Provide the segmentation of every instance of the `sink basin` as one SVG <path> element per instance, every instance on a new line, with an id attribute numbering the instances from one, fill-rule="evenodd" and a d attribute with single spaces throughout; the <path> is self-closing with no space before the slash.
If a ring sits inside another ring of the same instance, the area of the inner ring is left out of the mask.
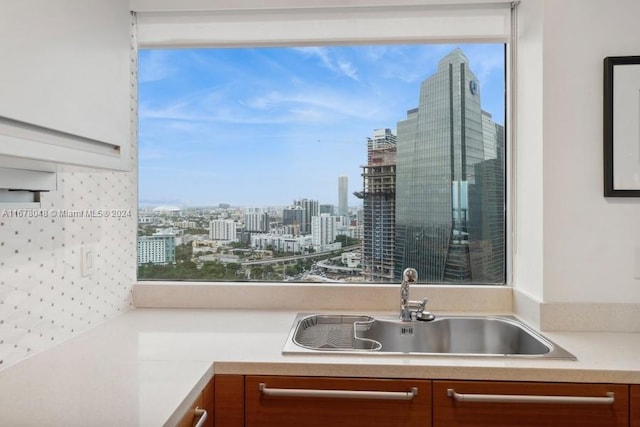
<path id="1" fill-rule="evenodd" d="M 394 317 L 383 316 L 318 314 L 298 314 L 282 353 L 337 353 L 378 354 L 386 355 L 395 354 L 522 357 L 563 359 L 575 360 L 575 356 L 528 327 L 512 316 L 441 316 L 432 321 L 426 322 L 416 321 L 404 322 Z"/>
<path id="2" fill-rule="evenodd" d="M 364 350 L 373 351 L 381 349 L 381 343 L 365 338 L 360 338 L 355 335 L 355 330 L 360 328 L 360 325 L 369 325 L 376 320 L 372 317 L 368 316 L 346 315 L 311 315 L 300 318 L 296 323 L 296 329 L 291 341 L 298 346 L 306 349 L 331 351 L 340 350 Z"/>

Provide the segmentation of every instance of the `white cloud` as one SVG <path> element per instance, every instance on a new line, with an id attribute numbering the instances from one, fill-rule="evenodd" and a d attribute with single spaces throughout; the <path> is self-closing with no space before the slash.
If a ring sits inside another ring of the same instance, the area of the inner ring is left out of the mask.
<path id="1" fill-rule="evenodd" d="M 341 72 L 346 76 L 352 79 L 357 81 L 358 77 L 357 68 L 353 66 L 350 62 L 344 62 L 340 61 L 339 63 L 338 61 L 338 67 Z"/>
<path id="2" fill-rule="evenodd" d="M 324 67 L 335 73 L 357 81 L 359 80 L 357 67 L 352 64 L 351 62 L 338 59 L 333 57 L 329 49 L 324 47 L 302 47 L 295 50 L 309 56 L 315 56 L 320 60 Z"/>
<path id="3" fill-rule="evenodd" d="M 163 80 L 171 76 L 176 72 L 176 68 L 172 66 L 169 57 L 169 53 L 161 50 L 153 50 L 142 53 L 147 56 L 144 61 L 139 61 L 139 83 L 143 83 L 159 81 Z"/>
<path id="4" fill-rule="evenodd" d="M 329 89 L 324 91 L 317 87 L 289 93 L 273 92 L 247 100 L 242 104 L 256 110 L 272 111 L 276 116 L 286 111 L 292 114 L 282 119 L 289 121 L 300 121 L 317 120 L 321 118 L 328 120 L 335 118 L 353 117 L 367 119 L 375 116 L 384 106 L 367 96 L 359 97 L 354 97 L 353 94 L 334 92 Z M 246 114 L 260 113 L 247 111 Z M 370 91 L 367 95 L 373 95 Z"/>

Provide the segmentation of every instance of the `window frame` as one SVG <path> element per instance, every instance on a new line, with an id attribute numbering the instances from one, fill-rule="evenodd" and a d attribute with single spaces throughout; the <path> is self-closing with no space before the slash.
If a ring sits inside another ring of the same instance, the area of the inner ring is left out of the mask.
<path id="1" fill-rule="evenodd" d="M 515 175 L 514 170 L 515 148 L 515 124 L 514 115 L 516 76 L 515 69 L 517 49 L 517 2 L 481 0 L 422 0 L 417 3 L 390 5 L 371 0 L 360 6 L 320 5 L 314 0 L 305 1 L 305 5 L 293 7 L 272 7 L 246 2 L 243 7 L 223 1 L 215 8 L 202 9 L 197 0 L 182 2 L 176 1 L 174 8 L 157 9 L 153 0 L 132 0 L 132 7 L 136 20 L 136 48 L 200 48 L 277 46 L 284 47 L 318 45 L 341 45 L 411 43 L 469 43 L 492 42 L 505 44 L 505 226 L 505 283 L 501 285 L 466 284 L 454 283 L 422 284 L 418 286 L 507 287 L 513 287 L 513 260 L 515 212 Z M 438 37 L 420 32 L 420 28 L 427 28 L 423 21 L 428 18 L 433 19 L 452 18 L 468 19 L 489 14 L 498 10 L 508 10 L 509 19 L 505 23 L 505 32 L 498 34 L 479 34 L 463 36 L 459 33 Z M 390 19 L 388 13 L 396 20 L 410 19 L 402 28 L 401 35 L 371 35 L 371 30 L 367 30 L 362 34 L 347 35 L 346 24 L 355 22 L 359 29 L 363 23 Z M 256 31 L 244 31 L 256 22 L 274 30 L 274 23 L 294 23 L 284 30 L 285 38 L 279 30 L 270 38 L 265 38 L 265 29 L 258 25 Z M 326 23 L 341 24 L 337 31 L 328 31 L 329 25 L 323 25 L 321 31 L 307 33 L 299 30 L 312 23 L 316 25 L 318 16 Z M 260 282 L 220 282 L 212 281 L 203 283 L 215 284 L 252 285 Z M 158 282 L 141 280 L 135 277 L 138 284 Z M 229 25 L 236 26 L 239 30 L 229 33 Z M 324 286 L 323 282 L 304 286 Z M 365 283 L 374 286 L 385 286 L 378 283 Z M 210 26 L 222 28 L 212 32 Z M 363 284 L 347 284 L 351 287 L 357 287 Z M 279 282 L 268 282 L 277 285 L 284 285 Z"/>

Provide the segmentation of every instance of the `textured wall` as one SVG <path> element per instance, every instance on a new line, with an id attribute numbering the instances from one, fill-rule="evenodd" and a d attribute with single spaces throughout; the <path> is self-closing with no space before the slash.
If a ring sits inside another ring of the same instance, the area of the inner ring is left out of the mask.
<path id="1" fill-rule="evenodd" d="M 18 212 L 0 207 L 0 351 L 1 369 L 73 336 L 133 307 L 130 290 L 136 277 L 136 228 L 137 182 L 135 172 L 74 172 L 68 170 L 58 173 L 58 190 L 43 195 L 40 210 Z M 83 245 L 93 246 L 95 253 L 94 273 L 86 277 L 82 277 L 81 250 Z M 106 210 L 110 217 L 96 217 L 84 209 Z"/>

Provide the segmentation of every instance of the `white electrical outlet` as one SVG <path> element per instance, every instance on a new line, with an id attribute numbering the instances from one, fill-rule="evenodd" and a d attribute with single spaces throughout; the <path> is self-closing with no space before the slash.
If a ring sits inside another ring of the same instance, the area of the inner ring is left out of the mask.
<path id="1" fill-rule="evenodd" d="M 95 270 L 96 252 L 94 244 L 89 244 L 81 246 L 81 273 L 83 277 L 89 276 L 93 274 Z"/>

